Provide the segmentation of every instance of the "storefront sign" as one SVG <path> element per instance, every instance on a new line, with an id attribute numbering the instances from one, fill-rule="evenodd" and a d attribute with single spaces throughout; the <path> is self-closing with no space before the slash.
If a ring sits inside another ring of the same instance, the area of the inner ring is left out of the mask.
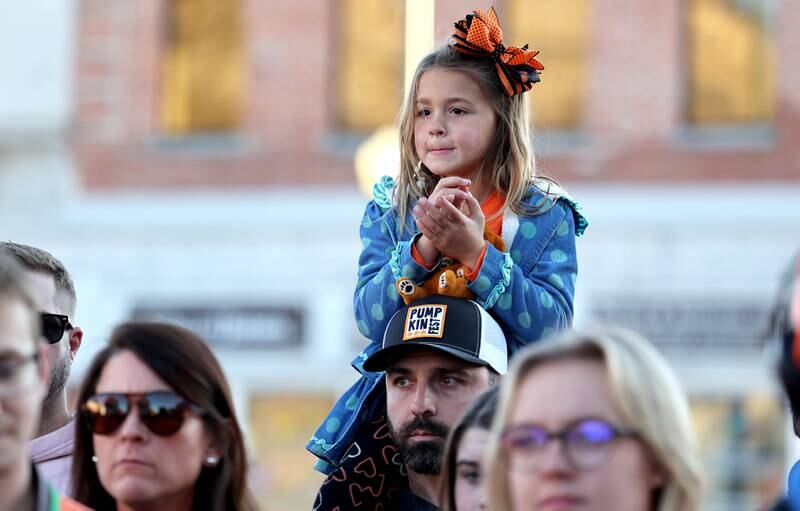
<path id="1" fill-rule="evenodd" d="M 698 301 L 660 301 L 628 298 L 607 299 L 593 307 L 592 314 L 594 318 L 632 329 L 659 345 L 666 347 L 673 346 L 706 346 L 718 348 L 751 348 L 761 346 L 769 333 L 770 303 L 755 303 Z"/>
<path id="2" fill-rule="evenodd" d="M 303 311 L 297 308 L 283 307 L 234 306 L 228 307 L 172 307 L 140 306 L 133 311 L 133 318 L 137 320 L 151 320 L 177 323 L 197 333 L 216 349 L 268 349 L 294 347 L 301 344 L 303 337 Z"/>

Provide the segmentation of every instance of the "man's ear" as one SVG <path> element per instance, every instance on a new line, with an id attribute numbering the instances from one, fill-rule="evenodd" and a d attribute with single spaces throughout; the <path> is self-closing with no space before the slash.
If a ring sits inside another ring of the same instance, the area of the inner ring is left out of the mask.
<path id="1" fill-rule="evenodd" d="M 73 327 L 69 334 L 69 341 L 70 357 L 73 361 L 76 354 L 82 343 L 83 333 L 82 329 L 79 327 Z"/>

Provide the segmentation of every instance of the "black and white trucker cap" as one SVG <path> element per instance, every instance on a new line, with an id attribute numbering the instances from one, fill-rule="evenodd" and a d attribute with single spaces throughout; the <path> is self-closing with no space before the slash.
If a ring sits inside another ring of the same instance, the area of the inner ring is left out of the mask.
<path id="1" fill-rule="evenodd" d="M 507 370 L 507 345 L 505 335 L 496 321 L 477 303 L 466 299 L 435 295 L 415 301 L 396 312 L 389 322 L 384 335 L 382 348 L 364 361 L 363 368 L 372 372 L 385 370 L 394 359 L 408 349 L 423 347 L 444 352 L 465 361 L 489 367 L 499 374 L 505 374 Z"/>

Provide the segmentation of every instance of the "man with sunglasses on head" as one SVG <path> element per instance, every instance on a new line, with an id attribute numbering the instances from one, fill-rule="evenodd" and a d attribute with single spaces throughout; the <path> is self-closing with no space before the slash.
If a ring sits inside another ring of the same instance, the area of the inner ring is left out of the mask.
<path id="1" fill-rule="evenodd" d="M 30 443 L 31 456 L 42 476 L 53 484 L 61 493 L 68 494 L 71 490 L 70 474 L 75 431 L 73 419 L 68 407 L 66 383 L 69 378 L 72 362 L 83 340 L 83 331 L 72 324 L 76 307 L 76 295 L 72 278 L 62 263 L 49 253 L 39 248 L 11 242 L 0 242 L 0 255 L 4 254 L 16 260 L 25 270 L 40 317 L 41 331 L 50 368 L 49 385 L 43 400 L 40 420 L 37 433 Z"/>
<path id="2" fill-rule="evenodd" d="M 376 431 L 359 436 L 360 440 L 351 446 L 341 463 L 324 482 L 317 496 L 314 511 L 357 508 L 368 499 L 370 508 L 382 505 L 384 510 L 433 511 L 438 509 L 440 479 L 446 439 L 451 428 L 474 399 L 497 382 L 498 376 L 507 371 L 507 342 L 501 327 L 482 307 L 473 301 L 443 296 L 433 296 L 415 301 L 398 311 L 391 319 L 385 332 L 382 347 L 363 362 L 363 370 L 372 372 L 385 371 L 386 411 L 388 421 L 374 427 Z M 382 438 L 390 438 L 395 445 L 376 445 Z"/>
<path id="3" fill-rule="evenodd" d="M 48 377 L 48 359 L 45 355 L 45 347 L 40 340 L 39 320 L 33 297 L 20 265 L 10 257 L 0 254 L 0 511 L 74 511 L 87 509 L 68 498 L 60 496 L 54 488 L 45 482 L 30 460 L 28 440 L 35 430 L 39 419 L 41 398 L 46 388 Z"/>

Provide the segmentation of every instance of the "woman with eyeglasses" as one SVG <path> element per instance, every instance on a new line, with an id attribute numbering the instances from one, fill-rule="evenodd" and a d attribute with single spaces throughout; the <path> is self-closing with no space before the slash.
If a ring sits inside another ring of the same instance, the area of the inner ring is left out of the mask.
<path id="1" fill-rule="evenodd" d="M 97 510 L 224 510 L 245 511 L 257 508 L 246 486 L 246 455 L 241 432 L 235 416 L 229 389 L 221 367 L 204 342 L 188 330 L 168 324 L 135 322 L 121 325 L 114 330 L 108 346 L 97 355 L 87 373 L 79 394 L 79 412 L 73 469 L 74 493 L 78 500 Z"/>
<path id="2" fill-rule="evenodd" d="M 646 340 L 626 330 L 600 326 L 584 331 L 569 331 L 531 346 L 516 355 L 512 369 L 504 379 L 498 412 L 490 441 L 489 509 L 518 511 L 533 510 L 697 511 L 700 505 L 700 486 L 699 464 L 692 437 L 688 403 L 666 361 Z"/>
<path id="3" fill-rule="evenodd" d="M 477 511 L 487 509 L 486 504 L 485 479 L 486 473 L 485 459 L 491 425 L 495 413 L 499 386 L 495 385 L 475 399 L 449 433 L 444 456 L 444 461 L 441 473 L 441 487 L 440 505 L 442 511 Z"/>

